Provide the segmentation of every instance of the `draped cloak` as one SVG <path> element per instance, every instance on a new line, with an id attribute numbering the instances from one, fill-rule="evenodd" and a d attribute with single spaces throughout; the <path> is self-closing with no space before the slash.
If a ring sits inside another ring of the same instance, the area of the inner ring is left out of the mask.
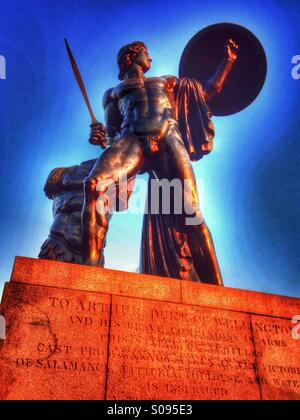
<path id="1" fill-rule="evenodd" d="M 153 214 L 147 209 L 151 209 L 151 192 L 150 183 L 155 175 L 150 173 L 147 206 L 143 223 L 140 269 L 142 273 L 209 283 L 214 283 L 214 280 L 210 278 L 209 271 L 201 245 L 201 241 L 197 230 L 189 230 L 182 226 L 182 215 Z M 212 115 L 206 103 L 202 86 L 196 79 L 180 78 L 175 95 L 176 109 L 180 132 L 185 146 L 192 162 L 198 161 L 205 155 L 213 150 L 214 127 L 211 119 Z"/>

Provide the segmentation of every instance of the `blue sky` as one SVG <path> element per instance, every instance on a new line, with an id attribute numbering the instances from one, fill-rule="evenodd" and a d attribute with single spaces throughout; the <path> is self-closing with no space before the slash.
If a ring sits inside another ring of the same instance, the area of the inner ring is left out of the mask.
<path id="1" fill-rule="evenodd" d="M 122 45 L 133 40 L 142 40 L 148 44 L 154 63 L 150 75 L 177 74 L 180 57 L 185 46 L 192 36 L 201 29 L 214 23 L 233 22 L 244 26 L 256 34 L 266 50 L 269 68 L 266 84 L 260 96 L 249 108 L 233 116 L 214 119 L 217 133 L 214 153 L 195 165 L 196 176 L 204 181 L 204 214 L 213 234 L 226 286 L 290 295 L 300 296 L 299 216 L 300 204 L 299 182 L 300 122 L 298 116 L 298 105 L 300 98 L 300 83 L 291 78 L 291 57 L 300 53 L 300 6 L 297 2 L 273 0 L 257 1 L 217 0 L 213 2 L 188 0 L 184 2 L 93 0 L 30 0 L 24 1 L 0 0 L 0 54 L 7 58 L 7 81 L 0 80 L 0 142 L 1 158 L 0 173 L 2 189 L 0 213 L 0 288 L 9 279 L 15 255 L 36 257 L 43 242 L 47 236 L 52 219 L 50 202 L 43 194 L 43 186 L 49 171 L 56 167 L 73 165 L 98 156 L 100 150 L 88 144 L 89 117 L 72 75 L 63 44 L 63 37 L 67 37 L 74 51 L 87 85 L 92 104 L 99 119 L 103 119 L 102 96 L 106 89 L 117 83 L 116 54 Z M 138 267 L 142 215 L 116 214 L 111 224 L 106 255 L 107 267 L 133 271 Z"/>

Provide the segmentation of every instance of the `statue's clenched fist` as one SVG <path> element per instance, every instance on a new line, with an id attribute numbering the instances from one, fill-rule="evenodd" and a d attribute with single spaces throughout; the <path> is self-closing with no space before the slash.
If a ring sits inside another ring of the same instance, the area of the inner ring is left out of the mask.
<path id="1" fill-rule="evenodd" d="M 100 146 L 104 149 L 106 148 L 107 144 L 106 134 L 106 130 L 105 126 L 101 123 L 95 123 L 90 126 L 91 127 L 91 131 L 89 141 L 92 145 Z"/>
<path id="2" fill-rule="evenodd" d="M 239 46 L 234 40 L 230 38 L 226 45 L 226 54 L 229 60 L 236 61 L 238 56 L 238 52 Z"/>

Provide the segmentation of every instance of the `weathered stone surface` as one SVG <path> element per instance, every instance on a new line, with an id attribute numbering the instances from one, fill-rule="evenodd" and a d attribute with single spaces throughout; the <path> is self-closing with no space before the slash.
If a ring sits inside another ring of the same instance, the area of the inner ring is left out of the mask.
<path id="1" fill-rule="evenodd" d="M 56 287 L 58 285 L 63 288 L 112 294 L 175 302 L 181 302 L 181 282 L 178 280 L 113 270 L 102 269 L 98 267 L 93 267 L 43 260 L 39 260 L 17 257 L 12 274 L 11 281 L 15 282 L 26 283 Z"/>
<path id="2" fill-rule="evenodd" d="M 290 320 L 258 316 L 251 316 L 257 359 L 257 363 L 259 375 L 261 382 L 262 394 L 262 398 L 268 400 L 300 400 L 300 339 L 293 338 L 292 331 L 293 325 Z"/>
<path id="3" fill-rule="evenodd" d="M 260 399 L 260 391 L 257 379 L 254 350 L 251 336 L 250 317 L 246 314 L 174 304 L 131 299 L 113 296 L 112 307 L 112 318 L 109 357 L 107 399 L 114 399 L 256 399 Z"/>
<path id="4" fill-rule="evenodd" d="M 7 325 L 7 337 L 5 341 L 0 341 L 0 400 L 15 399 L 21 400 L 42 399 L 104 399 L 105 393 L 108 335 L 110 307 L 110 296 L 98 294 L 79 292 L 53 288 L 16 284 L 6 285 L 1 313 L 5 317 Z"/>
<path id="5" fill-rule="evenodd" d="M 237 289 L 229 288 L 217 288 L 214 286 L 184 281 L 182 284 L 182 303 L 226 309 L 241 312 L 245 312 L 255 314 L 267 315 L 290 319 L 296 314 L 300 314 L 300 299 L 282 296 Z"/>
<path id="6" fill-rule="evenodd" d="M 300 313 L 300 299 L 269 295 L 150 276 L 49 261 L 17 258 L 10 283 L 6 285 L 2 301 L 0 315 L 4 315 L 7 326 L 6 340 L 0 340 L 0 399 L 168 399 L 172 400 L 201 399 L 300 399 L 300 340 L 293 339 L 291 318 Z"/>

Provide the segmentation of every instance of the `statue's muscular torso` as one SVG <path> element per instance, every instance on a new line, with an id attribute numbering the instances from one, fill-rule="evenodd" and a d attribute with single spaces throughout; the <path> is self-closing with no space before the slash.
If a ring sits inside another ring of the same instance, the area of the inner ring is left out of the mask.
<path id="1" fill-rule="evenodd" d="M 138 79 L 130 79 L 123 82 L 113 89 L 109 90 L 104 97 L 104 106 L 106 110 L 107 118 L 107 127 L 110 132 L 112 128 L 123 134 L 132 133 L 136 135 L 149 135 L 162 136 L 170 123 L 176 121 L 176 111 L 174 95 L 174 89 L 178 80 L 176 77 L 168 76 L 163 77 L 158 77 Z"/>

